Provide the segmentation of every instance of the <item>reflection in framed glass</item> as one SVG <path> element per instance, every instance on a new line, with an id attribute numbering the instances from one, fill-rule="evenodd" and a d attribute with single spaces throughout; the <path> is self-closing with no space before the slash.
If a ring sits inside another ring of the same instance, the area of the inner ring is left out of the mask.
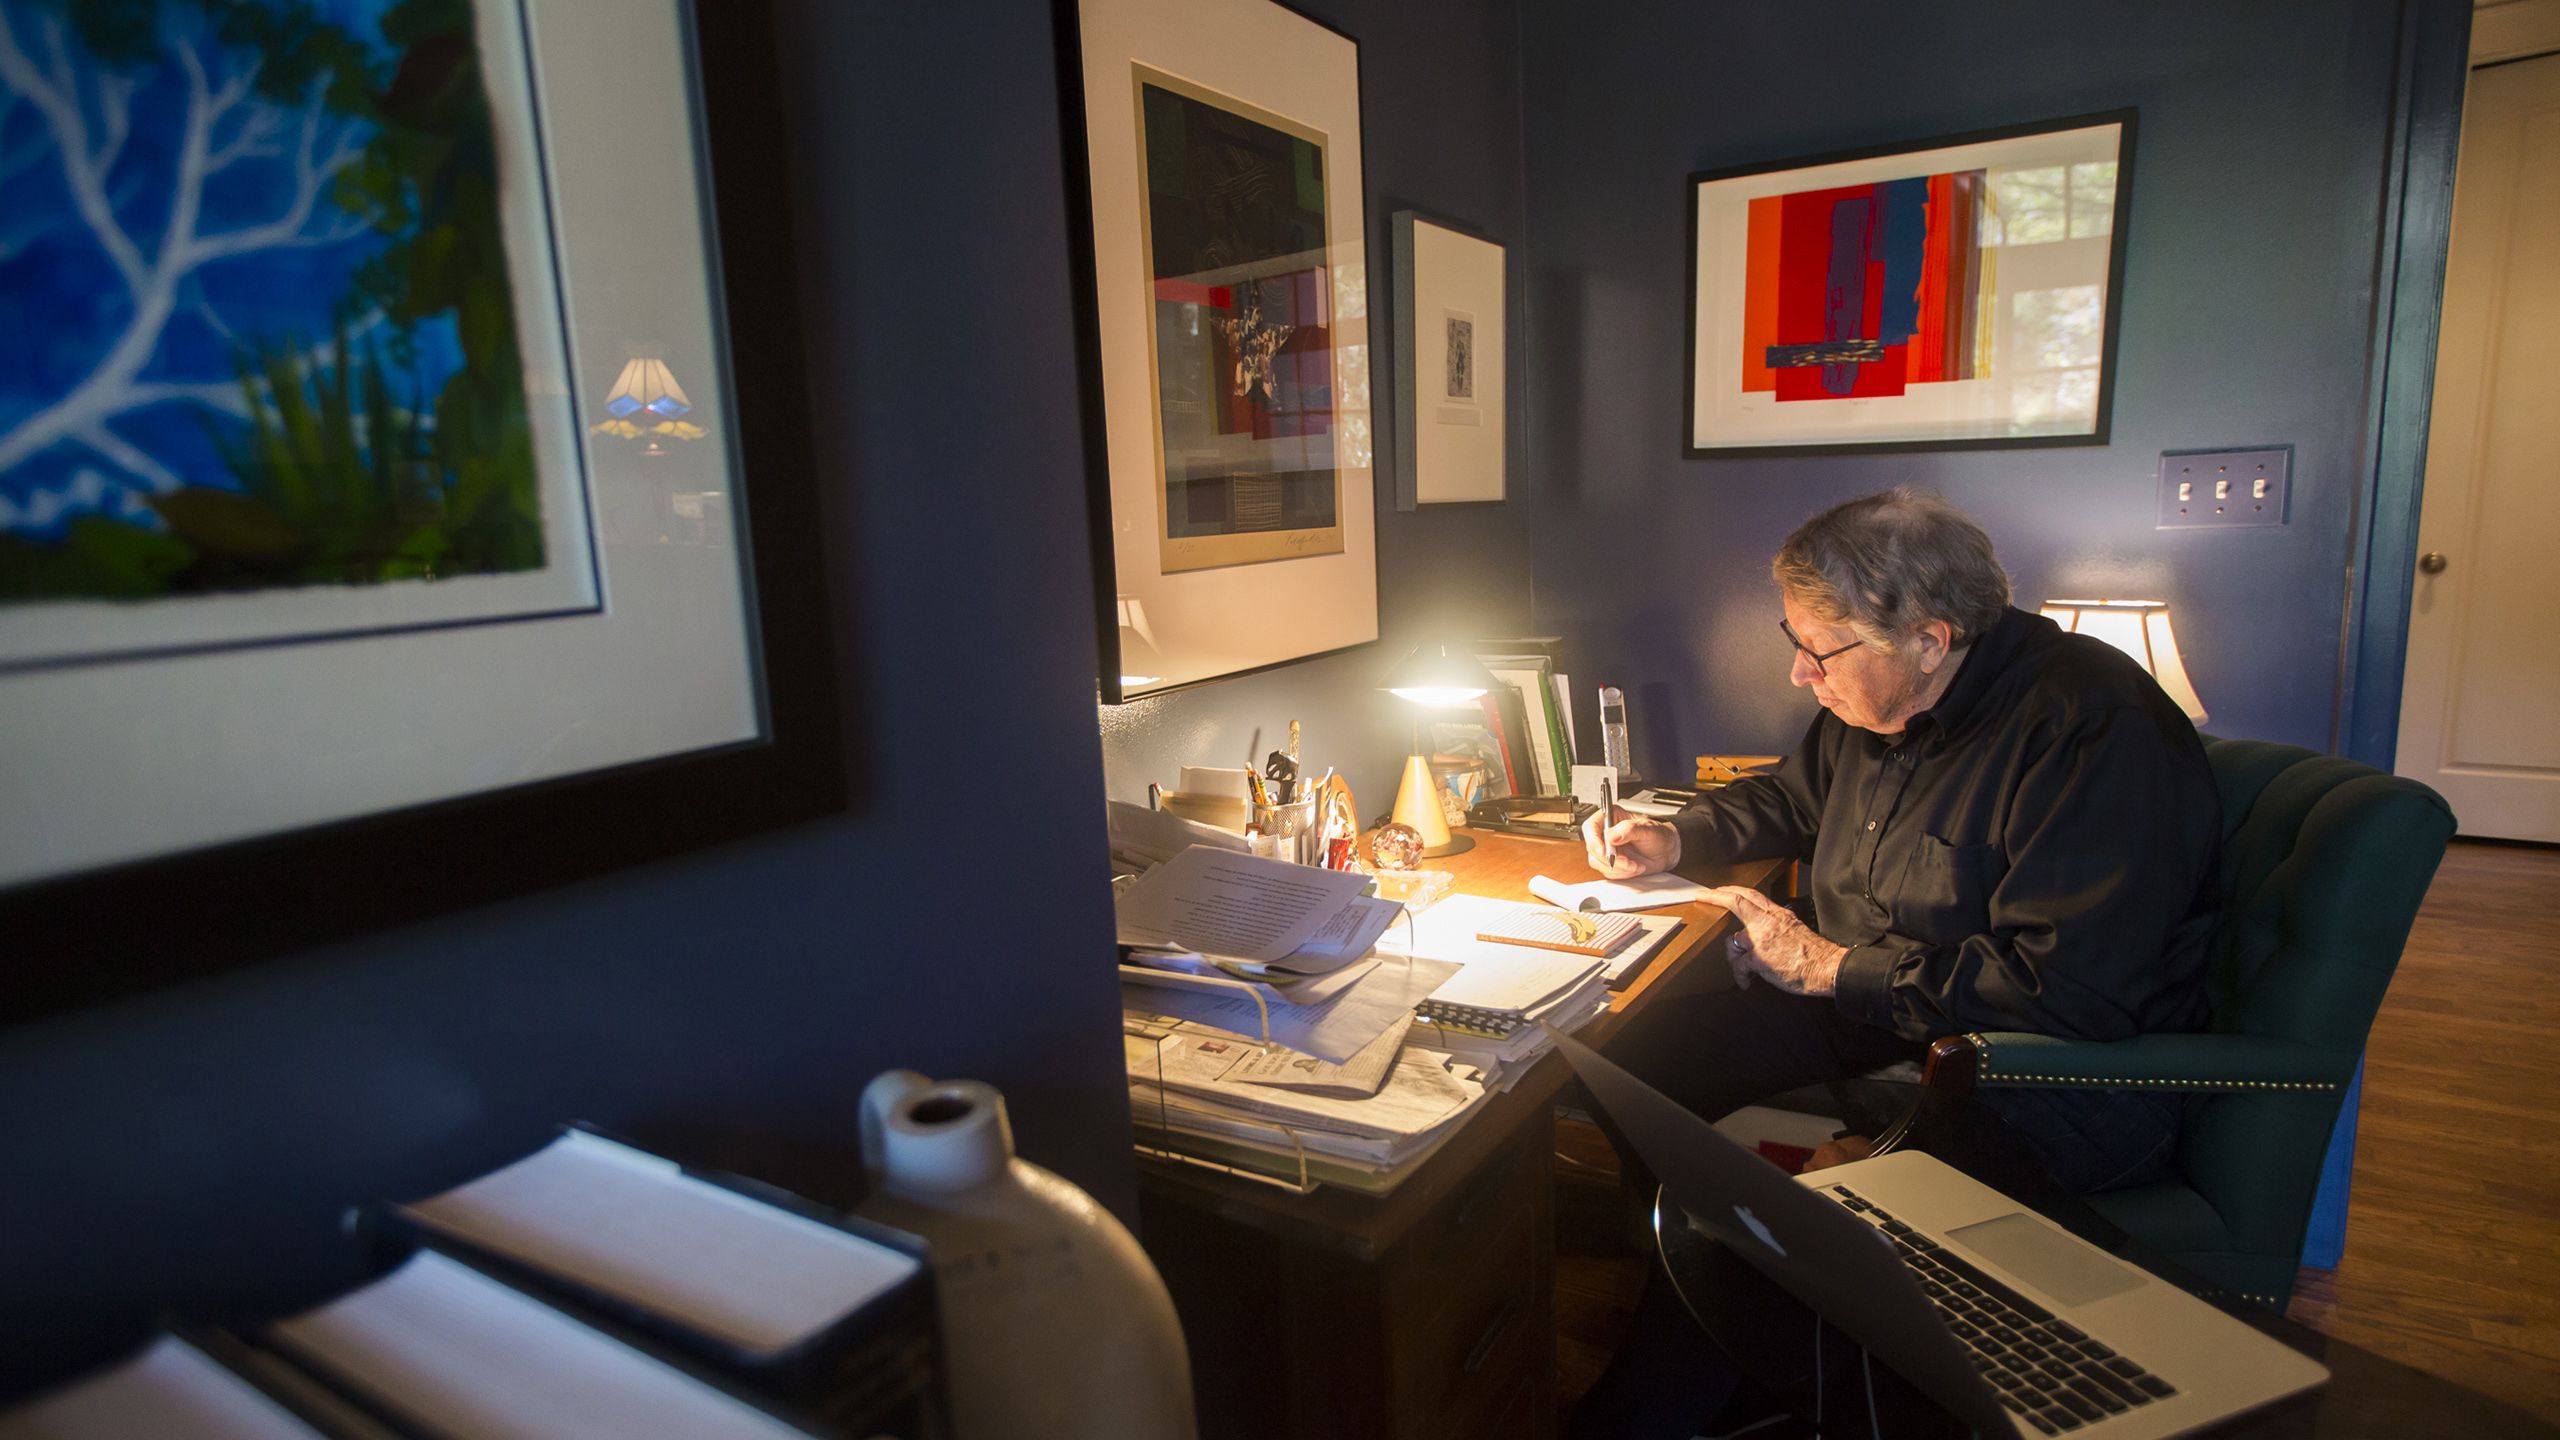
<path id="1" fill-rule="evenodd" d="M 1060 0 L 1058 11 L 1073 242 L 1080 270 L 1087 436 L 1104 701 L 1115 702 L 1375 641 L 1377 625 L 1368 321 L 1357 42 L 1270 0 Z"/>
<path id="2" fill-rule="evenodd" d="M 2107 437 L 2130 193 L 2135 115 L 2129 110 L 1772 164 L 1699 172 L 1688 179 L 1690 312 L 1685 453 L 1691 457 L 1836 449 L 1840 452 L 2103 443 Z"/>
<path id="3" fill-rule="evenodd" d="M 89 34 L 84 7 L 5 16 L 0 83 L 125 98 L 132 144 L 101 154 L 61 105 L 42 104 L 36 163 L 10 172 L 33 214 L 68 207 L 44 244 L 161 257 L 144 267 L 94 267 L 99 289 L 185 297 L 170 315 L 77 292 L 46 314 L 56 367 L 1 400 L 0 523 L 0 926 L 0 1022 L 88 1004 L 358 932 L 707 844 L 842 804 L 824 593 L 808 468 L 766 0 L 692 7 L 677 0 L 483 0 L 430 13 L 394 0 L 348 0 L 327 10 L 256 0 L 229 8 L 149 7 L 150 33 Z M 195 203 L 85 205 L 106 162 L 117 190 Z M 33 305 L 38 275 L 0 262 L 0 303 Z M 156 381 L 119 390 L 118 355 L 137 350 Z M 20 67 L 30 43 L 59 62 Z"/>

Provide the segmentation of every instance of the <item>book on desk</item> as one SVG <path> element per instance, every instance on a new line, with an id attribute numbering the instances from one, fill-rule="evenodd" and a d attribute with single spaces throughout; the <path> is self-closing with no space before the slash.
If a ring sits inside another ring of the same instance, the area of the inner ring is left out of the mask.
<path id="1" fill-rule="evenodd" d="M 409 1440 L 446 1436 L 895 1437 L 938 1440 L 949 1435 L 933 1287 L 921 1240 L 738 1177 L 699 1172 L 575 1126 L 532 1155 L 435 1196 L 360 1210 L 354 1229 L 375 1274 L 365 1285 L 286 1317 L 224 1316 L 218 1324 L 184 1319 L 140 1354 L 67 1384 L 0 1418 L 6 1440 L 158 1434 L 269 1440 Z"/>

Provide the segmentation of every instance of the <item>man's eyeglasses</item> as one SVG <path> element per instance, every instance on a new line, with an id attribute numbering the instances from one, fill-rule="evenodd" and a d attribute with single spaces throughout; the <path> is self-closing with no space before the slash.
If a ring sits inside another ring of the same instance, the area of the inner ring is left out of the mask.
<path id="1" fill-rule="evenodd" d="M 1778 623 L 1778 627 L 1792 646 L 1814 664 L 1818 674 L 1827 677 L 1826 661 L 1858 648 L 1864 641 L 1855 641 L 1826 652 L 1816 652 L 1804 644 L 1792 629 L 1788 622 L 1782 619 Z"/>

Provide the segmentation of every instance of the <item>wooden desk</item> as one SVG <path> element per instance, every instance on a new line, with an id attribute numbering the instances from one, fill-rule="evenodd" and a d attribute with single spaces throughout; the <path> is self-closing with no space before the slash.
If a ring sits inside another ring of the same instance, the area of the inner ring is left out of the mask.
<path id="1" fill-rule="evenodd" d="M 1551 1052 L 1504 1093 L 1488 1099 L 1449 1142 L 1382 1198 L 1327 1187 L 1305 1197 L 1187 1166 L 1140 1160 L 1141 1236 L 1172 1294 L 1189 1342 L 1202 1434 L 1224 1437 L 1447 1437 L 1451 1440 L 1550 1436 L 1555 1420 L 1552 1101 L 1571 1071 Z M 1601 1047 L 1648 998 L 1701 983 L 1730 984 L 1719 958 L 1692 965 L 1733 927 L 1723 910 L 1696 904 L 1668 909 L 1687 921 L 1661 954 L 1578 1037 Z M 1475 850 L 1426 864 L 1454 871 L 1461 892 L 1528 900 L 1524 882 L 1540 872 L 1568 881 L 1590 877 L 1579 843 L 1478 832 Z M 1775 889 L 1788 867 L 1772 860 L 1703 872 L 1713 882 Z"/>

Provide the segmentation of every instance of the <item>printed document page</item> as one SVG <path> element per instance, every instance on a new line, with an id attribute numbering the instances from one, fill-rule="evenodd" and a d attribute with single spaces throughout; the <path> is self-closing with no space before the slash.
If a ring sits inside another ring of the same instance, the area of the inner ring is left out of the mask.
<path id="1" fill-rule="evenodd" d="M 1119 941 L 1128 944 L 1172 943 L 1196 952 L 1264 963 L 1280 960 L 1323 932 L 1367 886 L 1369 877 L 1195 845 L 1140 877 L 1116 902 Z"/>

